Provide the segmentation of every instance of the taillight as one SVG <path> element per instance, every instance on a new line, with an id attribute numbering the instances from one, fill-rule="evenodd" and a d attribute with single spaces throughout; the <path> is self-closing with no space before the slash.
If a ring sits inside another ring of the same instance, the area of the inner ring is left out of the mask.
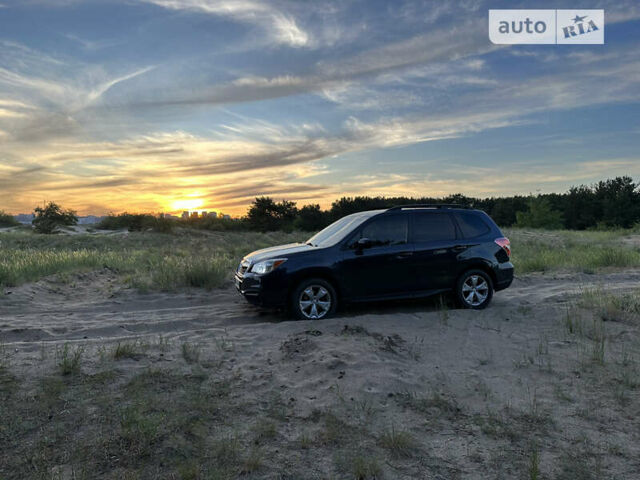
<path id="1" fill-rule="evenodd" d="M 495 243 L 504 249 L 508 256 L 509 258 L 511 254 L 511 251 L 510 242 L 508 238 L 504 237 L 500 237 L 500 238 L 495 239 Z"/>

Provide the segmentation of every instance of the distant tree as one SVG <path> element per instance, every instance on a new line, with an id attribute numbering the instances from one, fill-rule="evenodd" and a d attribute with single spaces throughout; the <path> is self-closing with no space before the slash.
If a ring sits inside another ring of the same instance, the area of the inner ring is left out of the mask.
<path id="1" fill-rule="evenodd" d="M 456 193 L 443 198 L 441 203 L 451 204 L 455 204 L 467 207 L 472 207 L 478 200 L 468 197 L 461 193 Z M 431 202 L 424 202 L 427 203 L 433 203 Z M 435 203 L 440 203 L 438 202 L 432 202 Z"/>
<path id="2" fill-rule="evenodd" d="M 521 211 L 526 211 L 528 208 L 527 198 L 522 196 L 511 197 L 491 198 L 491 207 L 489 208 L 478 205 L 477 208 L 481 208 L 491 215 L 491 216 L 498 225 L 506 227 L 514 225 L 516 222 L 516 212 Z"/>
<path id="3" fill-rule="evenodd" d="M 72 225 L 76 225 L 78 221 L 78 218 L 75 211 L 62 209 L 59 205 L 53 202 L 50 202 L 43 207 L 36 207 L 34 211 L 35 217 L 32 221 L 35 231 L 39 233 L 48 234 L 54 233 L 58 227 Z"/>
<path id="4" fill-rule="evenodd" d="M 640 214 L 640 193 L 638 190 L 638 184 L 634 183 L 632 177 L 624 176 L 598 182 L 594 187 L 595 196 L 602 209 L 602 216 L 601 221 L 607 226 L 629 228 L 637 221 Z"/>
<path id="5" fill-rule="evenodd" d="M 297 215 L 297 210 L 295 202 L 283 200 L 282 202 L 277 203 L 269 197 L 257 197 L 252 204 L 247 215 L 250 228 L 261 231 L 290 230 L 293 228 L 293 223 Z"/>
<path id="6" fill-rule="evenodd" d="M 362 211 L 388 208 L 399 204 L 416 203 L 414 200 L 405 198 L 403 199 L 393 198 L 356 196 L 358 197 L 343 197 L 333 202 L 330 212 L 331 220 L 336 220 L 350 214 Z"/>
<path id="7" fill-rule="evenodd" d="M 112 230 L 126 229 L 131 232 L 136 231 L 152 231 L 160 233 L 171 233 L 175 225 L 176 221 L 170 218 L 165 218 L 157 215 L 147 214 L 133 214 L 124 212 L 120 214 L 110 214 L 104 218 L 95 226 L 99 229 Z"/>
<path id="8" fill-rule="evenodd" d="M 552 209 L 550 200 L 545 197 L 539 196 L 530 198 L 528 205 L 528 211 L 516 212 L 517 221 L 516 226 L 520 227 L 554 229 L 560 229 L 563 225 L 562 213 Z"/>
<path id="9" fill-rule="evenodd" d="M 318 231 L 325 227 L 328 223 L 328 214 L 322 211 L 320 205 L 316 204 L 303 206 L 298 212 L 298 215 L 294 223 L 295 228 L 304 231 Z"/>
<path id="10" fill-rule="evenodd" d="M 582 230 L 595 226 L 602 219 L 602 205 L 598 201 L 592 188 L 584 185 L 571 187 L 565 196 L 564 201 L 564 226 L 569 229 Z"/>
<path id="11" fill-rule="evenodd" d="M 0 227 L 8 227 L 17 226 L 21 224 L 11 215 L 6 213 L 2 210 L 0 210 Z"/>

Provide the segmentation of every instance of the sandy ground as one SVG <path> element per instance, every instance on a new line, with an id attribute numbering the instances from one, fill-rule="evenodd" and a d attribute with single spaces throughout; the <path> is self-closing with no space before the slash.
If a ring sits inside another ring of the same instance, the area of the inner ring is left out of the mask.
<path id="1" fill-rule="evenodd" d="M 42 351 L 67 342 L 82 344 L 90 351 L 128 338 L 154 342 L 160 335 L 177 348 L 163 355 L 163 363 L 180 363 L 179 344 L 188 342 L 202 346 L 205 352 L 224 351 L 228 369 L 241 373 L 246 385 L 245 397 L 257 401 L 276 392 L 290 403 L 292 419 L 310 416 L 314 410 L 331 408 L 348 421 L 363 423 L 374 436 L 391 425 L 410 432 L 419 442 L 419 453 L 410 458 L 383 463 L 384 478 L 526 478 L 530 440 L 539 443 L 542 478 L 640 478 L 640 429 L 638 391 L 634 386 L 622 393 L 627 400 L 616 401 L 617 369 L 622 357 L 640 358 L 639 321 L 607 322 L 606 367 L 587 367 L 580 359 L 585 343 L 567 332 L 563 324 L 567 310 L 583 290 L 597 287 L 617 292 L 631 291 L 640 285 L 640 269 L 599 274 L 546 274 L 517 278 L 511 288 L 495 295 L 492 305 L 483 312 L 440 308 L 438 301 L 398 302 L 350 307 L 331 319 L 315 322 L 289 320 L 274 312 L 263 312 L 247 304 L 231 287 L 210 291 L 141 294 L 123 286 L 112 272 L 106 270 L 41 281 L 6 290 L 0 297 L 0 340 L 11 357 L 12 368 L 28 377 L 32 369 L 42 371 Z M 330 462 L 313 464 L 293 452 L 281 467 L 296 478 L 327 478 L 334 474 Z M 135 369 L 160 359 L 150 354 L 146 360 L 121 363 L 121 369 Z M 298 435 L 293 419 L 283 437 Z M 586 469 L 581 476 L 571 470 L 581 463 Z M 514 428 L 513 438 L 499 429 Z M 419 405 L 411 399 L 432 399 Z M 585 476 L 590 472 L 599 472 L 596 477 Z"/>

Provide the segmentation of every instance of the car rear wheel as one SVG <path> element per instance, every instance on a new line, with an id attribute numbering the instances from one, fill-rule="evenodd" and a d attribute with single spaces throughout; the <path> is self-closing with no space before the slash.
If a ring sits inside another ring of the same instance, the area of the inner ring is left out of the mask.
<path id="1" fill-rule="evenodd" d="M 326 318 L 330 316 L 335 312 L 337 305 L 337 296 L 335 290 L 330 283 L 322 279 L 308 279 L 301 282 L 293 292 L 291 300 L 291 309 L 295 318 L 307 320 L 316 320 Z"/>
<path id="2" fill-rule="evenodd" d="M 472 309 L 482 309 L 489 305 L 492 298 L 494 289 L 492 280 L 488 274 L 481 270 L 470 270 L 461 275 L 456 284 L 456 295 L 458 302 L 462 307 Z"/>

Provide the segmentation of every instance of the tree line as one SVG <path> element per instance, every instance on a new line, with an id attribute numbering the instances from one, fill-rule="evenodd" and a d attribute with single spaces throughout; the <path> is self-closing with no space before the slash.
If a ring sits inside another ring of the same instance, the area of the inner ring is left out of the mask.
<path id="1" fill-rule="evenodd" d="M 630 176 L 622 176 L 588 185 L 574 186 L 564 193 L 481 198 L 470 197 L 463 194 L 455 194 L 443 197 L 373 197 L 365 196 L 343 197 L 333 202 L 329 209 L 323 210 L 319 204 L 308 204 L 299 208 L 295 202 L 284 200 L 278 202 L 269 197 L 257 197 L 251 204 L 245 217 L 235 219 L 208 217 L 173 219 L 146 213 L 133 213 L 111 214 L 103 219 L 95 228 L 116 230 L 125 228 L 131 231 L 153 231 L 168 233 L 180 226 L 184 227 L 220 231 L 229 230 L 286 231 L 299 230 L 312 232 L 317 231 L 344 216 L 366 210 L 386 209 L 394 206 L 421 203 L 437 203 L 456 204 L 485 211 L 502 227 L 513 226 L 531 228 L 584 230 L 591 229 L 630 228 L 640 223 L 640 183 L 635 183 Z M 53 233 L 63 226 L 75 225 L 79 219 L 74 211 L 64 209 L 55 203 L 51 202 L 35 209 L 34 230 L 40 233 Z M 0 227 L 18 225 L 13 217 L 0 211 Z"/>
<path id="2" fill-rule="evenodd" d="M 583 230 L 601 228 L 629 228 L 640 223 L 640 183 L 635 183 L 631 177 L 623 176 L 597 182 L 591 185 L 572 186 L 567 192 L 535 195 L 520 195 L 505 197 L 475 198 L 460 193 L 442 197 L 371 197 L 365 196 L 343 197 L 333 202 L 329 209 L 324 210 L 317 204 L 309 204 L 298 208 L 295 202 L 284 200 L 278 203 L 269 197 L 257 197 L 250 207 L 245 221 L 248 228 L 261 231 L 284 230 L 297 230 L 315 231 L 346 215 L 366 210 L 385 209 L 394 206 L 421 203 L 436 203 L 457 204 L 486 211 L 500 226 L 507 227 L 514 226 L 532 228 Z"/>

